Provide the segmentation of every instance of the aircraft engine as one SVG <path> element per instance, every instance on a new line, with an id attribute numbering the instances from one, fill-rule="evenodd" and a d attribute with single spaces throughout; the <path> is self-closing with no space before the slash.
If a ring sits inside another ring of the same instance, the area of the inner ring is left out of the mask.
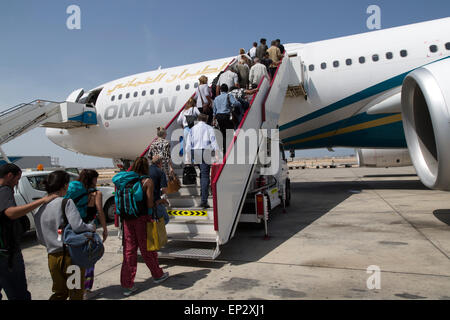
<path id="1" fill-rule="evenodd" d="M 424 184 L 431 189 L 450 190 L 450 59 L 445 59 L 414 70 L 404 79 L 402 90 L 402 114 L 404 131 L 411 159 L 419 177 Z"/>

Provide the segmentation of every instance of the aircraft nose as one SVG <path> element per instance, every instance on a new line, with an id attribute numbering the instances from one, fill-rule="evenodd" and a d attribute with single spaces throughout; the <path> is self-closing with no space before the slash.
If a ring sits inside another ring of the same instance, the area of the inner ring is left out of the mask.
<path id="1" fill-rule="evenodd" d="M 45 132 L 46 135 L 50 141 L 63 148 L 69 150 L 74 151 L 73 148 L 71 141 L 71 138 L 66 129 L 47 128 Z"/>

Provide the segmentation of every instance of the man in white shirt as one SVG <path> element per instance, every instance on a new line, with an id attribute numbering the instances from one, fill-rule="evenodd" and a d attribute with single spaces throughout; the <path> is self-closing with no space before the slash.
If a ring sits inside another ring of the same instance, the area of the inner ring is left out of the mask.
<path id="1" fill-rule="evenodd" d="M 253 60 L 255 59 L 256 55 L 256 50 L 258 45 L 256 41 L 255 43 L 254 41 L 253 46 L 249 51 L 249 55 L 252 59 Z"/>
<path id="2" fill-rule="evenodd" d="M 216 87 L 216 95 L 217 97 L 220 93 L 220 88 L 222 84 L 227 84 L 228 88 L 235 87 L 240 87 L 239 85 L 239 81 L 237 73 L 233 72 L 235 71 L 230 68 L 220 76 Z"/>
<path id="3" fill-rule="evenodd" d="M 267 77 L 269 80 L 269 77 L 266 66 L 260 63 L 260 59 L 259 58 L 255 58 L 255 63 L 250 70 L 249 77 L 249 82 L 253 88 L 257 88 L 263 76 Z"/>
<path id="4" fill-rule="evenodd" d="M 214 149 L 216 161 L 219 159 L 219 148 L 216 141 L 214 129 L 206 123 L 207 119 L 207 115 L 201 114 L 198 117 L 199 122 L 192 128 L 188 136 L 186 146 L 186 153 L 192 155 L 194 162 L 200 164 L 201 197 L 201 206 L 205 209 L 209 208 L 208 202 L 210 178 L 210 169 L 212 162 L 212 152 Z M 200 163 L 200 157 L 202 158 Z"/>

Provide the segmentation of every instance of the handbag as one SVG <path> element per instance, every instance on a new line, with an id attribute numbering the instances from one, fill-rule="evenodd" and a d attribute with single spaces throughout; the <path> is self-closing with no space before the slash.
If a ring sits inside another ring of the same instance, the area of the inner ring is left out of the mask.
<path id="1" fill-rule="evenodd" d="M 157 251 L 161 249 L 168 242 L 167 235 L 164 218 L 157 219 L 156 214 L 156 207 L 154 207 L 152 211 L 152 217 L 151 221 L 147 222 L 147 251 Z"/>
<path id="2" fill-rule="evenodd" d="M 170 194 L 178 192 L 181 187 L 181 184 L 179 178 L 175 175 L 177 174 L 171 174 L 169 177 L 169 179 L 167 189 L 167 194 Z"/>
<path id="3" fill-rule="evenodd" d="M 194 107 L 191 108 L 192 112 L 191 110 L 191 115 L 185 115 L 186 121 L 188 125 L 189 128 L 192 128 L 195 124 L 195 120 L 198 118 L 193 114 L 194 112 Z"/>
<path id="4" fill-rule="evenodd" d="M 192 165 L 185 165 L 185 166 L 183 169 L 183 184 L 186 185 L 192 185 L 197 183 L 197 173 L 194 166 Z"/>
<path id="5" fill-rule="evenodd" d="M 67 249 L 73 265 L 77 265 L 83 268 L 92 268 L 95 264 L 104 254 L 105 250 L 102 240 L 96 232 L 89 232 L 75 233 L 68 221 L 66 214 L 66 205 L 69 199 L 63 199 L 61 207 L 63 223 L 59 228 L 58 233 L 62 231 L 63 251 L 64 256 Z M 64 265 L 62 265 L 62 269 L 64 269 Z"/>

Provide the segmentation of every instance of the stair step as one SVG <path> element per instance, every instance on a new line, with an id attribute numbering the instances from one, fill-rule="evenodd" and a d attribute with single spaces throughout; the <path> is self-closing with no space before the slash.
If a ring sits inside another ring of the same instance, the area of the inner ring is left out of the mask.
<path id="1" fill-rule="evenodd" d="M 213 217 L 214 213 L 212 206 L 208 209 L 204 209 L 201 207 L 192 206 L 194 207 L 168 207 L 167 209 L 168 213 L 172 220 L 173 219 L 186 219 L 190 221 L 194 218 L 195 219 L 201 219 L 207 217 Z"/>
<path id="2" fill-rule="evenodd" d="M 212 242 L 216 243 L 216 241 L 217 237 L 215 233 L 200 234 L 196 233 L 170 233 L 172 234 L 168 235 L 168 240 L 186 241 L 203 242 Z"/>
<path id="3" fill-rule="evenodd" d="M 200 208 L 197 210 L 203 210 L 200 206 L 202 203 L 201 198 L 198 196 L 186 195 L 182 196 L 176 197 L 172 197 L 168 199 L 170 203 L 171 207 L 182 208 L 185 210 L 192 210 L 189 208 L 193 208 L 195 207 Z M 211 208 L 213 205 L 213 198 L 209 197 L 207 202 Z"/>
<path id="4" fill-rule="evenodd" d="M 189 195 L 196 196 L 200 196 L 201 194 L 201 189 L 200 185 L 182 185 L 178 192 L 170 194 L 168 196 L 169 199 L 174 198 L 181 196 Z"/>
<path id="5" fill-rule="evenodd" d="M 216 259 L 220 252 L 218 249 L 216 244 L 211 242 L 207 243 L 199 242 L 193 248 L 193 243 L 191 242 L 170 241 L 167 245 L 158 252 L 159 257 L 164 258 L 172 257 L 173 258 L 182 258 L 201 259 L 212 260 Z"/>
<path id="6" fill-rule="evenodd" d="M 169 216 L 170 218 L 170 222 L 168 223 L 185 224 L 211 224 L 213 223 L 213 219 L 211 219 L 207 218 L 210 216 L 208 213 L 208 216 L 201 217 L 193 216 Z M 211 218 L 213 218 L 213 215 L 211 214 Z"/>
<path id="7" fill-rule="evenodd" d="M 170 222 L 166 226 L 166 230 L 168 237 L 181 234 L 193 236 L 198 235 L 210 235 L 209 238 L 216 238 L 216 232 L 214 228 L 214 221 L 212 215 L 210 220 L 209 216 L 204 218 L 196 217 L 175 217 L 175 218 L 171 216 Z"/>

